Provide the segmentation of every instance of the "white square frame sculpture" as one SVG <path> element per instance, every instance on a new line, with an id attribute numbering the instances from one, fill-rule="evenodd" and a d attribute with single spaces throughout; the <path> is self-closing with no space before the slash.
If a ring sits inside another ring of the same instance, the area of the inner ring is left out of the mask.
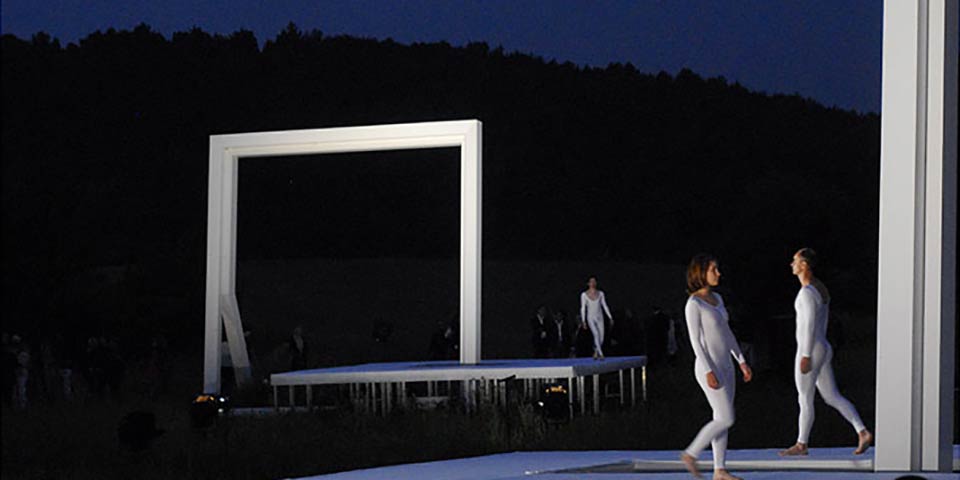
<path id="1" fill-rule="evenodd" d="M 238 383 L 244 382 L 250 378 L 250 366 L 244 337 L 239 305 L 235 293 L 236 277 L 237 195 L 238 163 L 242 158 L 271 156 L 383 151 L 451 147 L 460 148 L 460 362 L 464 364 L 478 364 L 481 357 L 481 267 L 482 123 L 476 120 L 417 123 L 215 135 L 210 136 L 209 165 L 207 264 L 205 315 L 204 390 L 209 393 L 220 392 L 221 346 L 221 332 L 226 331 L 228 347 Z"/>

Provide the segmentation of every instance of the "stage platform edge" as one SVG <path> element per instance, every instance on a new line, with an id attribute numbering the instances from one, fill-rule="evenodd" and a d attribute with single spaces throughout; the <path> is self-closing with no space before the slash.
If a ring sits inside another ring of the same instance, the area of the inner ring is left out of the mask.
<path id="1" fill-rule="evenodd" d="M 523 394 L 548 382 L 566 382 L 572 413 L 575 405 L 579 403 L 581 414 L 586 412 L 586 392 L 591 389 L 592 397 L 591 403 L 594 413 L 599 413 L 600 399 L 600 375 L 617 374 L 619 388 L 616 392 L 621 404 L 626 404 L 628 389 L 631 406 L 637 402 L 637 370 L 640 370 L 639 381 L 643 402 L 647 397 L 645 356 L 622 356 L 595 360 L 590 358 L 520 359 L 498 359 L 484 360 L 476 364 L 462 364 L 456 361 L 422 361 L 371 363 L 277 373 L 270 376 L 270 383 L 274 391 L 274 407 L 280 408 L 279 387 L 288 387 L 288 406 L 295 407 L 295 388 L 305 388 L 307 405 L 311 404 L 314 385 L 348 385 L 353 403 L 374 411 L 389 412 L 394 404 L 407 398 L 406 389 L 410 383 L 427 383 L 429 392 L 440 382 L 457 382 L 466 399 L 488 399 L 495 403 L 506 395 L 502 380 L 512 378 L 523 381 Z M 586 378 L 593 379 L 588 388 Z M 468 410 L 473 402 L 467 401 Z"/>

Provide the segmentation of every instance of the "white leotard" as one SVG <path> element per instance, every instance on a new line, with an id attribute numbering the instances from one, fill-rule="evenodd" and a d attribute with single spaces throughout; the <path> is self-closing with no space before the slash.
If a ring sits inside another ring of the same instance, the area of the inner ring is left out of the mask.
<path id="1" fill-rule="evenodd" d="M 740 363 L 745 361 L 739 346 L 728 324 L 729 318 L 721 296 L 713 292 L 718 304 L 714 306 L 693 295 L 689 297 L 685 309 L 686 320 L 691 344 L 696 357 L 694 368 L 695 377 L 713 410 L 713 419 L 704 426 L 684 452 L 696 458 L 708 444 L 712 444 L 715 470 L 725 469 L 725 454 L 727 443 L 727 431 L 734 424 L 735 370 L 730 360 L 730 355 Z M 709 371 L 714 373 L 720 385 L 719 389 L 711 389 L 706 381 L 706 375 Z"/>
<path id="2" fill-rule="evenodd" d="M 865 428 L 856 409 L 851 402 L 841 395 L 836 385 L 831 363 L 833 351 L 826 337 L 829 312 L 829 306 L 815 286 L 809 284 L 801 288 L 795 300 L 797 352 L 795 360 L 795 381 L 798 391 L 799 415 L 798 442 L 807 444 L 814 419 L 814 402 L 815 390 L 819 391 L 825 402 L 840 412 L 843 417 L 859 432 Z M 811 370 L 805 375 L 800 370 L 800 362 L 803 357 L 811 357 Z"/>
<path id="3" fill-rule="evenodd" d="M 581 316 L 588 321 L 603 321 L 603 313 L 605 312 L 607 316 L 612 318 L 612 316 L 605 300 L 605 296 L 602 291 L 598 291 L 598 295 L 596 300 L 590 298 L 585 290 L 581 295 Z"/>

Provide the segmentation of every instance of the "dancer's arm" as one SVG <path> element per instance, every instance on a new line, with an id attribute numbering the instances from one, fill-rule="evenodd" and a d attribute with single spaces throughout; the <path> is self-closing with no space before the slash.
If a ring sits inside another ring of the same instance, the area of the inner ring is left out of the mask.
<path id="1" fill-rule="evenodd" d="M 687 303 L 685 310 L 685 315 L 690 342 L 696 358 L 696 363 L 709 374 L 715 370 L 709 356 L 704 349 L 701 340 L 703 334 L 699 307 L 696 303 L 696 300 L 690 299 Z"/>
<path id="2" fill-rule="evenodd" d="M 613 317 L 605 301 L 605 296 L 602 290 L 599 294 L 599 299 L 602 306 L 607 315 L 610 319 L 611 325 L 615 322 L 614 321 Z"/>
<path id="3" fill-rule="evenodd" d="M 738 364 L 742 364 L 746 363 L 745 357 L 742 353 L 740 346 L 734 335 L 728 326 L 727 330 L 729 335 L 731 349 L 730 353 L 737 362 Z"/>
<path id="4" fill-rule="evenodd" d="M 798 347 L 801 357 L 808 359 L 811 357 L 814 344 L 815 318 L 816 312 L 816 302 L 811 293 L 805 287 L 800 293 L 797 300 Z"/>
<path id="5" fill-rule="evenodd" d="M 581 316 L 581 322 L 584 326 L 587 322 L 586 310 L 587 308 L 587 297 L 585 292 L 583 292 L 580 299 L 581 303 L 580 309 L 581 313 L 580 318 Z"/>

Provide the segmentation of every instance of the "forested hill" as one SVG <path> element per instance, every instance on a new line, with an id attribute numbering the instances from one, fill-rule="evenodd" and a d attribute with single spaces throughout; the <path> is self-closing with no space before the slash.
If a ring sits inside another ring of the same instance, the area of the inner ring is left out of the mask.
<path id="1" fill-rule="evenodd" d="M 605 259 L 680 264 L 699 250 L 717 252 L 743 285 L 766 285 L 770 274 L 782 277 L 790 253 L 802 244 L 818 247 L 835 273 L 844 272 L 868 298 L 874 289 L 879 169 L 879 116 L 824 107 L 800 96 L 757 93 L 722 78 L 703 78 L 686 69 L 676 74 L 639 72 L 629 63 L 589 69 L 491 48 L 480 42 L 457 48 L 445 43 L 403 45 L 395 42 L 302 32 L 292 25 L 262 46 L 248 30 L 224 36 L 193 30 L 166 38 L 143 25 L 131 31 L 98 32 L 65 47 L 43 33 L 26 40 L 7 35 L 2 38 L 2 212 L 5 304 L 42 286 L 57 287 L 59 280 L 92 265 L 137 264 L 153 279 L 175 279 L 179 288 L 200 289 L 204 266 L 208 135 L 220 133 L 475 118 L 484 122 L 484 255 L 489 258 Z M 351 215 L 332 214 L 297 240 L 284 230 L 284 249 L 273 248 L 276 230 L 256 228 L 258 218 L 241 214 L 242 257 L 399 256 L 420 257 L 456 255 L 458 205 L 443 196 L 456 191 L 457 169 L 425 169 L 416 175 L 425 192 L 388 181 L 405 174 L 392 166 L 376 181 L 345 168 L 332 173 L 314 165 L 295 172 L 286 161 L 290 182 L 265 180 L 263 198 L 282 198 L 294 179 L 342 175 L 353 190 L 370 188 L 429 219 L 419 236 L 404 225 L 367 224 L 356 212 L 375 210 L 382 204 L 329 182 L 321 200 L 286 209 L 289 222 L 302 222 L 330 207 Z M 352 226 L 349 242 L 320 242 L 316 236 L 332 236 L 347 222 Z"/>

